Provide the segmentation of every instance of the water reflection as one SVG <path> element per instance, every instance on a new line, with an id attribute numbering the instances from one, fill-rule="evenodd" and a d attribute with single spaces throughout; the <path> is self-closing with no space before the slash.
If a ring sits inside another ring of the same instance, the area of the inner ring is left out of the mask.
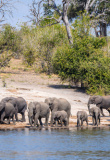
<path id="1" fill-rule="evenodd" d="M 62 160 L 71 159 L 104 159 L 108 160 L 110 156 L 109 143 L 110 145 L 110 128 L 106 128 L 108 129 L 98 127 L 90 128 L 84 127 L 86 128 L 79 128 L 57 129 L 52 129 L 48 128 L 48 129 L 43 128 L 40 130 L 34 130 L 27 128 L 23 129 L 7 130 L 0 130 L 0 143 L 1 141 L 0 150 L 0 159 L 4 160 L 9 159 L 7 160 L 18 159 L 34 160 L 38 159 L 55 160 L 64 159 Z"/>

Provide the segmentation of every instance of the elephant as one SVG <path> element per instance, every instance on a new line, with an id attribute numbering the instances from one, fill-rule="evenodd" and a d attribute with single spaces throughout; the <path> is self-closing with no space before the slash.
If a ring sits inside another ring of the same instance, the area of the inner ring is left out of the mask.
<path id="1" fill-rule="evenodd" d="M 68 119 L 67 111 L 66 113 L 63 109 L 62 111 L 57 111 L 53 113 L 53 119 L 56 123 L 56 127 L 57 126 L 59 119 L 61 123 L 61 127 L 63 124 L 63 122 L 66 127 Z"/>
<path id="2" fill-rule="evenodd" d="M 13 103 L 13 105 L 15 108 L 15 117 L 17 122 L 18 120 L 18 114 L 16 113 L 20 113 L 22 116 L 22 121 L 25 121 L 25 112 L 27 108 L 27 104 L 24 98 L 20 97 L 16 98 L 12 97 L 7 97 L 5 98 L 4 98 L 0 101 L 3 102 L 10 102 L 12 105 Z"/>
<path id="3" fill-rule="evenodd" d="M 100 108 L 96 107 L 92 107 L 90 110 L 90 114 L 92 117 L 92 119 L 93 125 L 97 125 L 98 127 L 98 119 L 99 121 L 99 125 L 100 123 L 100 115 L 101 111 Z"/>
<path id="4" fill-rule="evenodd" d="M 43 124 L 41 120 L 43 118 L 45 118 L 45 126 L 48 126 L 48 123 L 50 111 L 49 107 L 46 103 L 42 102 L 38 102 L 34 101 L 36 102 L 30 102 L 28 108 L 29 111 L 28 112 L 29 123 L 32 127 L 33 122 L 35 127 L 37 125 L 38 127 L 38 120 L 39 120 L 41 127 Z"/>
<path id="5" fill-rule="evenodd" d="M 87 121 L 86 122 L 88 126 L 88 116 L 86 112 L 84 111 L 78 111 L 77 114 L 77 127 L 80 126 L 80 120 L 81 122 L 81 127 L 83 125 L 83 121 Z"/>
<path id="6" fill-rule="evenodd" d="M 1 116 L 4 111 L 5 111 L 5 103 L 1 102 L 0 103 L 0 122 L 1 120 Z"/>
<path id="7" fill-rule="evenodd" d="M 101 96 L 97 95 L 99 96 L 90 96 L 89 100 L 88 101 L 88 110 L 90 110 L 90 104 L 96 104 L 96 106 L 100 108 L 101 112 L 102 115 L 105 116 L 103 112 L 103 109 L 106 109 L 109 113 L 110 116 L 110 96 Z"/>
<path id="8" fill-rule="evenodd" d="M 71 114 L 71 106 L 69 102 L 65 99 L 63 98 L 58 98 L 60 99 L 56 98 L 48 98 L 46 99 L 45 100 L 45 104 L 46 102 L 49 106 L 51 111 L 51 127 L 53 124 L 53 115 L 55 114 L 52 114 L 56 111 L 62 111 L 63 110 L 67 112 L 67 117 L 68 115 L 67 119 L 68 117 L 67 124 L 68 126 L 69 124 L 69 118 Z"/>
<path id="9" fill-rule="evenodd" d="M 14 105 L 9 102 L 3 103 L 5 102 L 0 102 L 0 111 L 2 107 L 2 112 L 0 112 L 0 120 L 2 124 L 4 120 L 7 119 L 9 125 L 10 124 L 10 120 L 12 117 L 13 123 L 14 125 L 15 123 L 14 116 L 16 112 L 15 109 L 15 107 L 13 106 Z"/>

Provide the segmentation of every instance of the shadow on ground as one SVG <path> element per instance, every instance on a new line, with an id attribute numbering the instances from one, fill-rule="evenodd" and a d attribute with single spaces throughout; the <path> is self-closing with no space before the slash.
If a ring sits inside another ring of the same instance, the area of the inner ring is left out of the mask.
<path id="1" fill-rule="evenodd" d="M 75 89 L 76 93 L 77 92 L 87 93 L 85 92 L 86 88 L 82 87 L 75 86 L 65 85 L 48 85 L 48 87 L 56 89 Z"/>

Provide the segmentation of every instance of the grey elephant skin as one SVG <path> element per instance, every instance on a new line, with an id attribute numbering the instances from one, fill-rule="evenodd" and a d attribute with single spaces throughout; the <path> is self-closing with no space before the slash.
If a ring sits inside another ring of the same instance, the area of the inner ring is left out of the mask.
<path id="1" fill-rule="evenodd" d="M 66 113 L 63 109 L 62 111 L 57 111 L 53 113 L 53 119 L 55 122 L 56 126 L 57 126 L 59 119 L 61 123 L 61 126 L 63 126 L 63 122 L 66 127 L 67 125 L 68 118 L 67 111 Z"/>
<path id="2" fill-rule="evenodd" d="M 101 114 L 100 108 L 96 107 L 92 107 L 90 110 L 90 114 L 92 117 L 92 119 L 93 125 L 97 125 L 98 127 L 98 121 L 100 125 L 100 112 Z"/>
<path id="3" fill-rule="evenodd" d="M 0 101 L 3 102 L 10 102 L 12 105 L 13 103 L 13 105 L 15 108 L 15 115 L 16 121 L 18 121 L 18 117 L 17 113 L 20 113 L 22 116 L 22 121 L 25 121 L 25 112 L 27 108 L 27 104 L 24 98 L 20 97 L 16 98 L 12 97 L 7 97 L 5 98 L 4 98 Z"/>
<path id="4" fill-rule="evenodd" d="M 8 103 L 10 102 L 4 103 L 5 102 L 0 102 L 0 120 L 2 124 L 4 120 L 7 119 L 7 123 L 10 124 L 10 119 L 12 118 L 14 125 L 15 123 L 15 119 L 14 121 L 15 111 L 16 113 L 15 108 L 13 105 L 14 104 Z"/>
<path id="5" fill-rule="evenodd" d="M 29 122 L 32 127 L 33 122 L 35 127 L 37 125 L 38 127 L 39 123 L 38 125 L 38 120 L 39 120 L 41 127 L 43 124 L 41 120 L 43 118 L 45 118 L 45 126 L 48 126 L 48 123 L 50 111 L 49 107 L 46 103 L 42 102 L 30 102 L 28 108 L 29 111 L 28 112 Z"/>
<path id="6" fill-rule="evenodd" d="M 61 111 L 64 110 L 67 114 L 68 118 L 67 123 L 68 126 L 69 122 L 69 118 L 71 114 L 71 106 L 69 102 L 65 99 L 63 98 L 58 98 L 60 99 L 56 98 L 49 98 L 45 99 L 45 104 L 46 102 L 49 106 L 51 111 L 51 127 L 53 124 L 53 116 L 54 114 L 53 113 L 57 111 Z"/>
<path id="7" fill-rule="evenodd" d="M 84 111 L 78 111 L 77 114 L 77 127 L 81 126 L 79 125 L 83 126 L 83 123 L 85 120 L 88 126 L 88 116 L 86 112 Z"/>
<path id="8" fill-rule="evenodd" d="M 103 112 L 103 109 L 106 109 L 109 113 L 110 116 L 110 96 L 91 96 L 88 101 L 88 110 L 90 110 L 90 104 L 96 104 L 96 106 L 100 108 L 101 112 L 102 115 L 105 116 Z"/>

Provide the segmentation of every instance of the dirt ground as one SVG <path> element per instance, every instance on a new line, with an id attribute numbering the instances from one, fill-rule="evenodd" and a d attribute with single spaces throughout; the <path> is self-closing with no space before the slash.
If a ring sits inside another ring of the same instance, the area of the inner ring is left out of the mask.
<path id="1" fill-rule="evenodd" d="M 22 68 L 22 63 L 19 68 L 18 66 L 17 68 L 12 66 L 3 70 L 1 70 L 0 87 L 0 100 L 5 97 L 9 96 L 18 97 L 23 97 L 27 102 L 27 104 L 32 101 L 43 101 L 47 98 L 49 97 L 64 98 L 68 100 L 70 102 L 71 106 L 71 110 L 70 125 L 72 127 L 76 126 L 76 115 L 77 111 L 82 110 L 86 111 L 88 114 L 87 103 L 90 95 L 88 95 L 79 87 L 75 87 L 74 85 L 71 89 L 66 83 L 62 84 L 60 80 L 56 75 L 48 76 L 44 74 L 37 74 L 30 70 L 27 71 L 26 69 Z M 22 128 L 26 126 L 28 126 L 28 121 L 27 110 L 26 113 L 26 121 L 25 123 L 19 122 L 15 124 L 17 125 L 10 124 L 12 125 L 0 125 L 1 130 L 2 129 L 7 128 Z M 106 116 L 107 117 L 101 117 L 101 125 L 99 126 L 109 126 L 110 124 L 110 118 L 108 113 L 105 109 L 104 112 Z M 13 60 L 14 64 L 14 66 L 16 66 L 22 62 L 19 60 Z M 91 128 L 92 124 L 91 117 L 89 115 L 89 125 Z M 21 118 L 20 114 L 18 118 Z M 86 126 L 85 122 L 83 126 Z M 5 83 L 5 87 L 3 87 L 4 85 Z"/>

